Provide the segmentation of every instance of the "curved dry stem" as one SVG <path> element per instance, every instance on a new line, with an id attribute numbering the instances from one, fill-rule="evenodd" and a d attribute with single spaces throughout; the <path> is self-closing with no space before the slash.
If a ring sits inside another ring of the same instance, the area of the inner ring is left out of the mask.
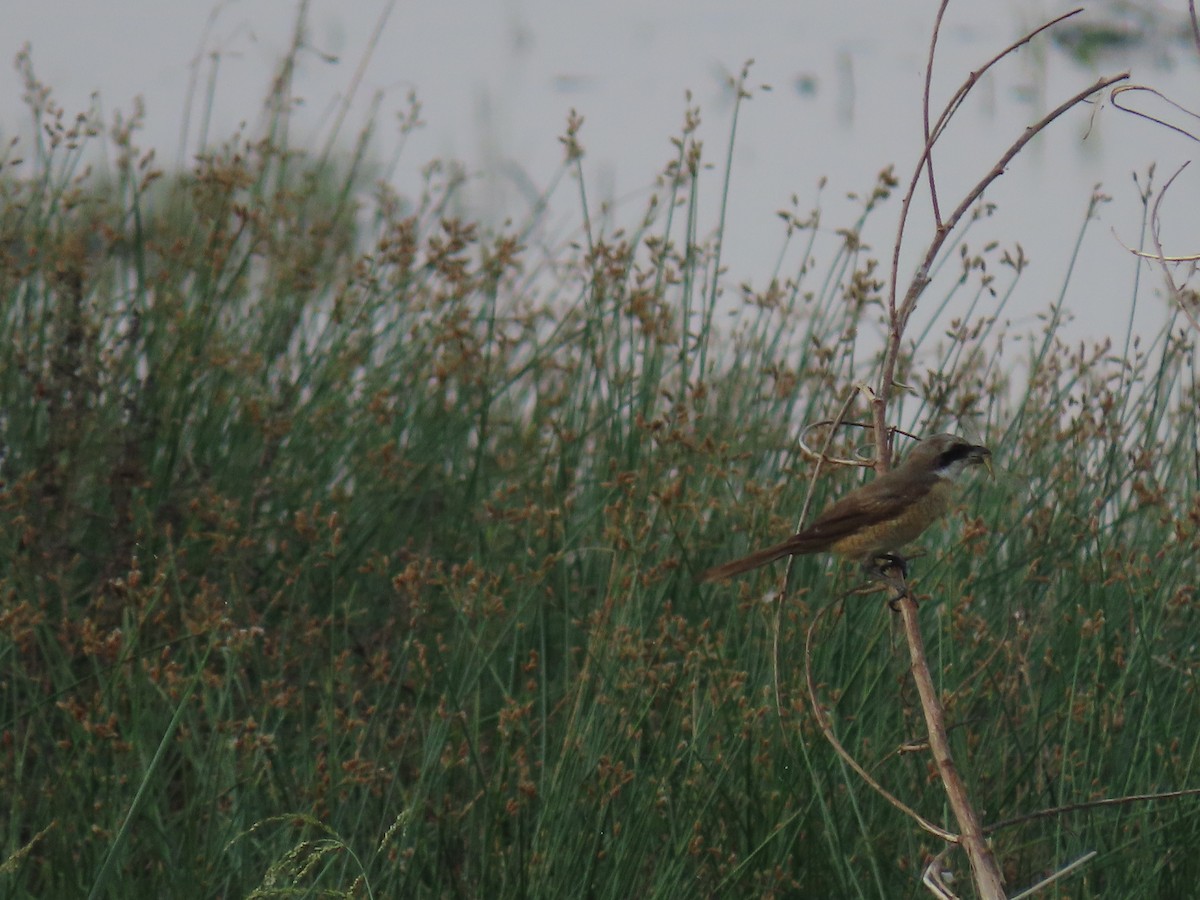
<path id="1" fill-rule="evenodd" d="M 819 464 L 825 462 L 840 466 L 869 468 L 873 466 L 875 460 L 858 457 L 834 457 L 828 455 L 828 448 L 832 439 L 827 436 L 821 450 L 815 450 L 808 443 L 808 434 L 819 428 L 828 428 L 831 432 L 841 426 L 873 429 L 873 425 L 854 422 L 846 422 L 836 419 L 822 420 L 811 423 L 803 428 L 797 442 L 801 453 L 807 458 Z M 867 394 L 869 399 L 873 396 L 873 391 L 863 385 L 854 386 Z M 839 415 L 844 415 L 844 408 Z"/>
<path id="2" fill-rule="evenodd" d="M 805 645 L 805 672 L 811 706 L 815 717 L 824 737 L 843 761 L 873 790 L 897 809 L 914 820 L 919 826 L 929 833 L 951 843 L 959 843 L 959 837 L 926 819 L 886 789 L 865 770 L 857 761 L 841 744 L 832 730 L 832 726 L 822 711 L 812 671 L 812 640 L 813 634 L 825 611 L 824 607 L 818 612 L 808 630 Z"/>
<path id="3" fill-rule="evenodd" d="M 1161 204 L 1174 181 L 1189 163 L 1184 163 L 1168 180 L 1159 193 L 1152 207 L 1150 232 L 1160 266 L 1169 292 L 1179 308 L 1187 318 L 1194 330 L 1200 333 L 1200 321 L 1184 297 L 1182 290 L 1175 282 L 1169 267 L 1161 242 L 1161 221 L 1159 213 Z"/>
<path id="4" fill-rule="evenodd" d="M 820 452 L 816 457 L 816 464 L 810 477 L 806 494 L 797 522 L 796 531 L 799 531 L 808 514 L 815 491 L 815 487 L 823 462 L 827 460 L 837 463 L 841 461 L 827 456 L 833 433 L 837 430 L 848 411 L 860 386 L 856 385 L 847 395 L 836 417 L 829 423 L 831 427 Z M 782 719 L 782 696 L 780 672 L 780 641 L 783 601 L 787 594 L 795 557 L 788 557 L 783 578 L 783 589 L 776 602 L 772 634 L 772 664 L 773 684 L 777 714 Z M 800 437 L 800 445 L 804 451 L 809 450 L 804 443 L 805 430 Z M 789 744 L 786 729 L 782 729 L 785 745 Z"/>
<path id="5" fill-rule="evenodd" d="M 871 400 L 869 386 L 856 384 L 847 395 L 835 418 L 830 423 L 830 427 L 820 452 L 816 457 L 816 464 L 810 477 L 804 502 L 794 530 L 799 531 L 807 517 L 823 462 L 827 460 L 841 464 L 841 460 L 832 459 L 827 455 L 832 442 L 833 435 L 841 425 L 857 393 L 865 391 Z M 795 557 L 789 557 L 785 572 L 785 580 L 789 579 Z M 803 440 L 806 429 L 801 435 L 800 444 L 803 450 L 808 450 Z M 850 465 L 862 465 L 857 462 L 851 462 Z"/>
<path id="6" fill-rule="evenodd" d="M 1176 284 L 1168 263 L 1200 262 L 1200 254 L 1174 255 L 1167 255 L 1162 245 L 1160 207 L 1174 181 L 1190 163 L 1190 161 L 1182 164 L 1170 178 L 1156 196 L 1151 208 L 1150 217 L 1150 234 L 1154 249 L 1153 253 L 1139 250 L 1128 245 L 1113 232 L 1118 242 L 1126 251 L 1139 258 L 1157 262 L 1161 268 L 1166 286 L 1169 293 L 1194 330 L 1200 333 L 1200 320 L 1184 295 L 1183 288 Z"/>
<path id="7" fill-rule="evenodd" d="M 957 895 L 952 892 L 942 879 L 942 871 L 945 866 L 945 858 L 954 845 L 948 845 L 936 854 L 928 863 L 923 871 L 922 882 L 935 896 L 948 900 L 958 900 Z"/>
<path id="8" fill-rule="evenodd" d="M 1114 107 L 1128 114 L 1147 120 L 1177 133 L 1193 141 L 1200 142 L 1200 136 L 1181 127 L 1173 125 L 1159 117 L 1122 104 L 1119 99 L 1126 93 L 1149 93 L 1188 116 L 1200 119 L 1200 115 L 1175 102 L 1156 89 L 1143 85 L 1126 85 L 1114 89 L 1110 96 L 1110 101 Z"/>
<path id="9" fill-rule="evenodd" d="M 939 228 L 942 221 L 936 186 L 932 153 L 934 140 L 930 125 L 930 100 L 932 85 L 933 64 L 936 56 L 936 47 L 944 14 L 949 4 L 949 0 L 942 0 L 937 13 L 932 31 L 925 77 L 922 108 L 925 148 L 924 154 L 916 169 L 916 174 L 918 178 L 922 167 L 927 171 L 934 220 Z M 906 196 L 906 203 L 902 208 L 901 225 L 908 210 L 915 187 L 915 180 Z"/>
<path id="10" fill-rule="evenodd" d="M 1047 887 L 1071 873 L 1097 856 L 1097 851 L 1091 850 L 1029 887 L 1012 896 L 1009 900 L 1021 900 L 1034 896 Z M 931 859 L 923 872 L 922 883 L 937 896 L 949 900 L 957 900 L 957 897 L 942 880 L 942 871 L 945 857 L 951 848 L 947 847 Z"/>
<path id="11" fill-rule="evenodd" d="M 844 424 L 867 428 L 872 426 L 859 423 L 845 423 L 844 419 L 857 393 L 863 394 L 870 404 L 874 399 L 873 390 L 863 382 L 855 382 L 834 419 L 820 421 L 806 426 L 801 432 L 798 443 L 802 453 L 816 463 L 810 478 L 805 498 L 796 526 L 796 531 L 800 530 L 808 514 L 822 465 L 827 462 L 837 465 L 865 467 L 874 465 L 872 461 L 829 456 L 833 434 Z M 773 688 L 777 713 L 782 720 L 782 698 L 780 656 L 782 601 L 788 595 L 795 557 L 788 557 L 784 575 L 783 589 L 779 596 L 772 625 L 772 664 Z M 813 450 L 806 441 L 808 433 L 818 427 L 827 427 L 828 431 L 820 450 Z M 789 745 L 786 729 L 783 734 L 785 745 Z"/>
<path id="12" fill-rule="evenodd" d="M 1164 251 L 1161 240 L 1161 220 L 1159 211 L 1173 183 L 1190 163 L 1185 161 L 1174 173 L 1159 192 L 1151 209 L 1151 224 L 1150 231 L 1155 251 L 1151 254 L 1122 245 L 1133 254 L 1142 258 L 1155 260 L 1160 265 L 1168 291 L 1194 330 L 1200 333 L 1200 319 L 1187 301 L 1180 286 L 1176 284 L 1168 263 L 1195 262 L 1200 259 L 1200 254 L 1191 254 L 1183 256 L 1168 256 Z M 1157 90 L 1143 85 L 1128 85 L 1112 90 L 1111 101 L 1114 107 L 1129 114 L 1145 119 L 1200 143 L 1200 136 L 1179 126 L 1174 125 L 1161 118 L 1123 105 L 1120 98 L 1127 92 L 1147 92 L 1186 115 L 1200 119 L 1200 115 L 1175 102 Z M 1197 21 L 1194 1 L 1189 3 L 1190 15 L 1197 42 L 1200 50 L 1200 26 Z"/>

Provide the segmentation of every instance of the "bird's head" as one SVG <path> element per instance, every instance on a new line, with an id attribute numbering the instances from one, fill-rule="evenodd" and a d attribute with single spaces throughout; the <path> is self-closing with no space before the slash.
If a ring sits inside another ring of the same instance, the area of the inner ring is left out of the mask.
<path id="1" fill-rule="evenodd" d="M 939 477 L 954 480 L 966 468 L 973 465 L 982 465 L 992 474 L 992 454 L 986 446 L 974 444 L 957 435 L 942 433 L 924 439 L 910 452 L 904 464 L 905 468 L 910 468 L 915 472 L 929 472 Z"/>

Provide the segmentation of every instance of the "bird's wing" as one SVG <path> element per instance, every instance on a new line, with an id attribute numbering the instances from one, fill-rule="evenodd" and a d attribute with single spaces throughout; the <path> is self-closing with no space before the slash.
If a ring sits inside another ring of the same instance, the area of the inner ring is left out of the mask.
<path id="1" fill-rule="evenodd" d="M 843 538 L 856 533 L 864 528 L 896 518 L 927 494 L 937 481 L 936 476 L 908 476 L 902 479 L 890 477 L 890 472 L 852 492 L 825 510 L 808 526 L 790 539 L 799 550 L 810 548 L 814 551 L 824 549 Z"/>

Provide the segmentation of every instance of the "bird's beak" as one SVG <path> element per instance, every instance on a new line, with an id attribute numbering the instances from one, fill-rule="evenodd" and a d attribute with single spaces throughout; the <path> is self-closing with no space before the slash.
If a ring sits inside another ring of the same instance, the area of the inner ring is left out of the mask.
<path id="1" fill-rule="evenodd" d="M 972 448 L 971 459 L 975 462 L 983 465 L 987 470 L 989 477 L 994 477 L 992 459 L 992 455 L 989 449 L 980 445 Z"/>

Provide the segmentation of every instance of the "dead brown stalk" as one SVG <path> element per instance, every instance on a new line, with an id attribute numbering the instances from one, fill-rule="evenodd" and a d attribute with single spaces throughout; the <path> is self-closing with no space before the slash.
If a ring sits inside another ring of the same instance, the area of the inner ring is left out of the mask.
<path id="1" fill-rule="evenodd" d="M 1102 78 L 1066 100 L 1022 132 L 944 219 L 934 170 L 933 151 L 958 109 L 985 72 L 1043 31 L 1081 11 L 1069 12 L 1024 35 L 966 78 L 931 125 L 930 109 L 933 66 L 941 25 L 949 0 L 943 0 L 936 17 L 929 49 L 923 101 L 924 149 L 915 167 L 903 200 L 892 258 L 890 286 L 886 307 L 888 334 L 878 382 L 870 401 L 876 448 L 876 470 L 881 473 L 890 469 L 892 428 L 887 425 L 888 406 L 892 396 L 906 326 L 930 280 L 930 271 L 952 232 L 987 189 L 1035 136 L 1072 108 L 1128 77 L 1128 73 Z M 809 687 L 813 708 L 827 740 L 867 783 L 927 830 L 963 847 L 967 855 L 978 896 L 990 900 L 1006 897 L 1002 876 L 951 750 L 945 724 L 945 711 L 929 668 L 916 604 L 901 576 L 889 578 L 891 600 L 900 612 L 910 653 L 912 675 L 917 687 L 926 724 L 929 747 L 960 832 L 956 836 L 923 819 L 885 791 L 842 749 L 822 716 L 810 674 Z M 902 299 L 898 301 L 900 253 L 907 232 L 912 203 L 923 180 L 927 180 L 934 231 Z"/>

